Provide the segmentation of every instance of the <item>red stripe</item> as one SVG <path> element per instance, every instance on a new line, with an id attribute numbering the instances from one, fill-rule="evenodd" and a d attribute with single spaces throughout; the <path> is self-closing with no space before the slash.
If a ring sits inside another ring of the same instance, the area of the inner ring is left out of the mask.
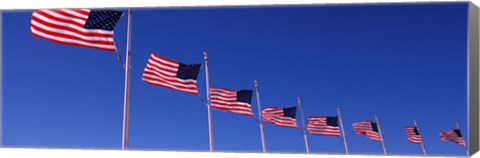
<path id="1" fill-rule="evenodd" d="M 171 80 L 159 77 L 155 78 L 150 77 L 146 76 L 143 76 L 143 78 L 160 82 L 169 84 L 169 85 L 179 88 L 186 89 L 195 90 L 198 88 L 192 87 L 187 87 L 190 85 L 197 86 L 193 83 L 185 83 L 179 82 L 175 80 Z M 155 75 L 148 72 L 144 72 L 144 74 L 146 74 Z M 175 83 L 179 84 L 181 85 L 176 85 Z"/>
<path id="2" fill-rule="evenodd" d="M 144 80 L 145 82 L 151 85 L 165 88 L 175 90 L 182 92 L 189 93 L 190 94 L 197 95 L 198 97 L 199 93 L 197 92 L 195 92 L 183 91 L 179 89 L 173 89 L 170 87 L 165 86 L 160 84 L 151 83 Z"/>
<path id="3" fill-rule="evenodd" d="M 163 60 L 176 64 L 180 64 L 180 62 L 176 61 L 171 59 L 165 58 L 156 54 L 153 52 L 152 52 L 151 56 L 156 56 L 154 57 L 161 58 Z"/>
<path id="4" fill-rule="evenodd" d="M 46 30 L 42 28 L 38 27 L 34 25 L 30 25 L 36 30 L 42 32 L 46 34 L 54 36 L 59 37 L 65 38 L 72 39 L 89 43 L 94 44 L 98 44 L 114 46 L 114 42 L 112 41 L 92 40 L 86 40 L 82 38 L 77 37 L 72 35 L 59 33 Z"/>
<path id="5" fill-rule="evenodd" d="M 88 32 L 88 29 L 83 28 L 83 24 L 79 24 L 72 19 L 86 20 L 85 17 L 81 17 L 67 13 L 63 11 L 57 10 L 50 10 L 71 19 L 64 19 L 58 18 L 47 13 L 41 10 L 36 10 L 34 13 L 45 17 L 50 20 L 59 22 L 64 23 L 71 24 L 71 26 L 62 26 L 49 22 L 42 20 L 32 15 L 31 23 L 32 22 L 31 26 L 34 30 L 50 36 L 55 37 L 84 42 L 84 44 L 69 41 L 65 41 L 61 39 L 54 39 L 47 37 L 31 32 L 33 36 L 40 38 L 48 40 L 55 43 L 73 46 L 76 46 L 90 48 L 108 51 L 112 52 L 116 52 L 115 44 L 113 41 L 113 31 L 104 31 L 108 33 Z M 48 27 L 54 29 L 67 31 L 81 35 L 87 37 L 109 39 L 112 41 L 94 40 L 88 40 L 80 38 L 70 34 L 64 34 L 52 31 L 45 30 Z M 81 14 L 88 16 L 89 14 L 88 12 L 80 10 L 71 10 Z M 91 44 L 107 46 L 110 46 L 114 48 L 103 48 L 103 47 L 87 45 L 86 43 Z M 33 22 L 43 25 L 46 28 L 41 28 L 38 26 L 33 25 Z M 86 30 L 86 33 L 73 28 L 74 25 L 80 28 L 78 29 Z"/>
<path id="6" fill-rule="evenodd" d="M 32 20 L 37 22 L 48 27 L 56 29 L 69 31 L 75 33 L 85 36 L 91 37 L 106 38 L 113 38 L 113 34 L 106 34 L 94 32 L 83 32 L 73 28 L 65 26 L 62 26 L 47 22 L 40 19 L 36 17 L 32 17 Z M 34 26 L 33 23 L 32 26 Z"/>
<path id="7" fill-rule="evenodd" d="M 217 110 L 229 112 L 242 115 L 249 116 L 253 116 L 253 112 L 251 111 L 247 111 L 239 109 L 233 110 L 228 108 L 224 108 L 220 107 L 212 106 L 212 108 Z M 240 111 L 247 112 L 247 114 L 243 113 L 236 112 L 236 111 Z"/>
<path id="8" fill-rule="evenodd" d="M 86 21 L 89 18 L 86 18 L 71 14 L 67 12 L 61 11 L 63 10 L 53 9 L 55 10 L 51 10 L 51 11 L 64 16 L 68 17 L 72 17 L 81 19 Z M 83 15 L 87 16 L 88 17 L 89 15 L 89 13 L 84 12 L 85 11 L 79 10 L 70 10 L 76 12 L 80 14 L 82 14 L 82 13 L 83 12 Z M 81 12 L 80 12 L 78 11 L 82 11 Z"/>
<path id="9" fill-rule="evenodd" d="M 152 52 L 152 53 L 148 61 L 147 67 L 144 69 L 142 80 L 152 85 L 175 90 L 191 94 L 197 95 L 199 94 L 196 85 L 196 81 L 188 81 L 178 78 L 175 77 L 177 76 L 168 75 L 160 71 L 158 71 L 148 67 L 149 66 L 156 67 L 158 66 L 153 66 L 154 63 L 162 66 L 176 68 L 167 64 L 163 64 L 163 63 L 154 59 L 154 56 L 161 59 L 172 63 L 173 64 L 179 64 L 178 62 L 161 57 Z M 172 78 L 166 78 L 161 76 L 155 73 L 159 73 L 163 75 Z M 156 81 L 160 83 L 156 83 L 151 81 L 155 81 Z M 152 77 L 148 76 L 144 76 L 147 75 L 151 75 Z M 162 83 L 167 85 L 158 84 Z M 155 71 L 153 72 L 147 72 L 149 71 Z M 167 71 L 172 71 L 170 70 L 164 70 Z M 189 87 L 189 86 L 193 86 L 194 87 Z M 191 92 L 191 91 L 195 91 L 196 92 Z M 174 72 L 175 74 L 178 72 Z M 174 78 L 176 79 L 171 79 Z M 165 86 L 168 85 L 170 86 Z"/>
<path id="10" fill-rule="evenodd" d="M 45 39 L 55 43 L 66 45 L 75 46 L 90 48 L 102 50 L 112 52 L 116 52 L 116 49 L 103 48 L 99 47 L 85 45 L 73 43 L 66 42 L 58 40 L 51 39 L 45 38 L 36 34 L 32 32 L 31 32 L 33 36 L 36 36 L 34 37 Z"/>

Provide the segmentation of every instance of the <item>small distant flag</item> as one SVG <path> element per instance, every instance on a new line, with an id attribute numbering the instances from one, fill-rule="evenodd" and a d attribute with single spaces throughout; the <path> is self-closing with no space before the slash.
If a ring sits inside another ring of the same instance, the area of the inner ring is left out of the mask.
<path id="1" fill-rule="evenodd" d="M 312 134 L 314 134 L 326 136 L 340 136 L 340 129 L 338 125 L 338 117 L 336 116 L 310 116 L 309 119 L 309 123 L 307 126 L 307 131 Z"/>
<path id="2" fill-rule="evenodd" d="M 251 102 L 253 91 L 251 90 L 243 90 L 237 91 L 225 89 L 215 88 L 211 88 L 210 91 L 210 106 L 214 109 L 248 116 L 253 116 L 253 113 L 251 107 Z"/>
<path id="3" fill-rule="evenodd" d="M 359 134 L 364 135 L 369 138 L 375 141 L 380 142 L 382 142 L 381 141 L 377 124 L 370 121 L 365 121 L 361 122 L 358 122 L 353 124 L 354 129 L 355 133 Z"/>
<path id="4" fill-rule="evenodd" d="M 450 141 L 455 143 L 461 146 L 466 146 L 465 142 L 459 129 L 453 129 L 446 132 L 441 131 L 440 134 L 440 139 L 444 141 Z"/>
<path id="5" fill-rule="evenodd" d="M 117 51 L 113 37 L 114 33 L 114 29 L 117 23 L 123 14 L 123 12 L 117 11 L 101 10 L 79 9 L 54 9 L 52 10 L 37 10 L 33 12 L 30 29 L 32 34 L 37 37 L 46 39 L 56 43 L 74 46 L 78 46 L 114 52 Z"/>
<path id="6" fill-rule="evenodd" d="M 419 144 L 423 144 L 422 138 L 421 137 L 418 131 L 417 127 L 411 126 L 408 126 L 404 127 L 404 129 L 406 132 L 408 136 L 408 141 L 412 143 Z"/>
<path id="7" fill-rule="evenodd" d="M 145 69 L 143 75 L 142 80 L 152 85 L 166 88 L 176 90 L 187 93 L 197 95 L 199 94 L 197 88 L 197 79 L 201 64 L 185 64 L 159 56 L 152 52 Z"/>
<path id="8" fill-rule="evenodd" d="M 267 122 L 274 124 L 278 126 L 289 128 L 298 128 L 298 126 L 295 118 L 296 112 L 297 107 L 295 106 L 296 107 L 282 108 L 275 107 L 265 108 L 262 112 L 262 116 L 264 121 Z"/>

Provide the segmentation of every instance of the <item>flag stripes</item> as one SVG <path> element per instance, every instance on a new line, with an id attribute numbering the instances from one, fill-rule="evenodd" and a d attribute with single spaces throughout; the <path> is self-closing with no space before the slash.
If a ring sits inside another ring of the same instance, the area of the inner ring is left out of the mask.
<path id="1" fill-rule="evenodd" d="M 271 107 L 269 108 L 265 108 L 262 112 L 262 116 L 264 121 L 270 123 L 274 124 L 278 126 L 289 128 L 298 128 L 298 126 L 296 120 L 294 116 L 292 117 L 287 114 L 287 116 L 285 116 L 286 114 L 285 109 L 288 109 L 286 108 Z M 292 111 L 290 108 L 288 111 Z M 296 106 L 295 109 L 293 110 L 296 110 Z"/>
<path id="2" fill-rule="evenodd" d="M 307 119 L 309 119 L 309 123 L 307 126 L 307 131 L 312 134 L 314 134 L 326 136 L 340 136 L 340 129 L 338 126 L 338 117 L 317 116 L 311 116 Z"/>
<path id="3" fill-rule="evenodd" d="M 440 139 L 444 141 L 450 141 L 455 143 L 461 146 L 466 146 L 465 142 L 461 134 L 460 130 L 456 129 L 453 129 L 446 132 L 441 131 L 440 134 Z"/>
<path id="4" fill-rule="evenodd" d="M 378 127 L 377 129 L 376 123 L 375 123 L 368 121 L 364 121 L 362 122 L 358 122 L 353 124 L 354 129 L 355 133 L 359 134 L 364 135 L 369 138 L 375 141 L 380 142 L 381 142 L 380 136 L 378 132 Z"/>
<path id="5" fill-rule="evenodd" d="M 145 69 L 143 75 L 142 80 L 152 85 L 166 88 L 176 90 L 187 93 L 191 94 L 198 95 L 197 84 L 196 86 L 197 80 L 198 75 L 201 64 L 194 64 L 188 65 L 180 63 L 176 61 L 172 60 L 159 56 L 152 52 Z"/>
<path id="6" fill-rule="evenodd" d="M 243 115 L 248 116 L 253 116 L 253 114 L 250 103 L 252 97 L 253 91 L 249 90 L 242 90 L 237 92 L 237 91 L 225 89 L 215 88 L 211 88 L 210 91 L 210 106 L 214 109 Z"/>
<path id="7" fill-rule="evenodd" d="M 85 47 L 114 52 L 117 52 L 113 36 L 114 32 L 113 29 L 121 16 L 123 12 L 111 11 L 93 11 L 89 9 L 56 9 L 52 10 L 37 10 L 33 12 L 30 29 L 32 34 L 37 37 L 46 39 L 56 43 L 67 45 Z M 94 17 L 89 16 L 92 14 L 98 15 Z M 102 16 L 102 18 L 97 17 L 97 16 Z"/>
<path id="8" fill-rule="evenodd" d="M 422 138 L 421 137 L 416 127 L 410 126 L 406 126 L 405 128 L 404 126 L 404 130 L 406 131 L 408 137 L 408 141 L 412 143 L 419 144 L 423 144 Z"/>

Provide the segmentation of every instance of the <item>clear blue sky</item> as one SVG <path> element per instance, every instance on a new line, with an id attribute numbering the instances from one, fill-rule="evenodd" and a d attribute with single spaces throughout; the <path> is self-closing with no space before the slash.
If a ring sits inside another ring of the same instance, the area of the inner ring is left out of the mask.
<path id="1" fill-rule="evenodd" d="M 384 154 L 380 144 L 353 132 L 352 123 L 361 121 L 374 120 L 373 115 L 378 115 L 388 152 L 393 155 L 422 155 L 421 146 L 407 142 L 403 126 L 413 125 L 412 119 L 417 119 L 428 152 L 432 155 L 451 155 L 464 156 L 466 151 L 455 143 L 439 141 L 439 132 L 454 128 L 457 120 L 467 141 L 467 15 L 468 3 L 380 5 L 341 5 L 282 7 L 194 8 L 157 8 L 133 10 L 130 137 L 130 149 L 142 150 L 209 151 L 207 110 L 200 97 L 149 85 L 141 80 L 142 72 L 152 51 L 162 56 L 185 63 L 203 63 L 203 51 L 209 51 L 210 81 L 212 87 L 235 89 L 253 89 L 253 79 L 259 80 L 262 107 L 286 107 L 297 105 L 296 97 L 301 95 L 306 117 L 316 115 L 336 115 L 336 107 L 341 107 L 348 142 L 351 154 Z M 4 147 L 23 147 L 121 149 L 124 83 L 124 68 L 117 62 L 116 54 L 92 49 L 57 44 L 32 36 L 29 30 L 32 11 L 9 11 L 3 13 L 3 121 Z M 262 152 L 259 128 L 254 118 L 213 110 L 213 122 L 216 151 L 229 152 Z M 304 141 L 299 129 L 289 129 L 266 124 L 265 131 L 268 152 L 305 153 Z M 309 135 L 311 153 L 327 153 L 344 154 L 342 138 Z M 123 16 L 116 28 L 115 40 L 123 58 L 125 53 L 127 16 Z M 205 97 L 205 77 L 203 68 L 199 76 L 198 85 L 201 95 Z M 251 103 L 256 116 L 257 112 L 256 97 Z M 300 115 L 296 115 L 300 125 Z"/>

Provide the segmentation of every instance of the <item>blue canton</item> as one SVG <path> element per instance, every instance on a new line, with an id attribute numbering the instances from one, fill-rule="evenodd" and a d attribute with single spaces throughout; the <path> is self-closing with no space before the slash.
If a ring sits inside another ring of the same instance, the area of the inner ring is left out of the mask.
<path id="1" fill-rule="evenodd" d="M 84 26 L 84 28 L 89 29 L 98 29 L 107 30 L 109 31 L 114 30 L 115 27 L 120 18 L 123 14 L 123 12 L 117 11 L 97 10 L 91 10 L 88 18 Z"/>

